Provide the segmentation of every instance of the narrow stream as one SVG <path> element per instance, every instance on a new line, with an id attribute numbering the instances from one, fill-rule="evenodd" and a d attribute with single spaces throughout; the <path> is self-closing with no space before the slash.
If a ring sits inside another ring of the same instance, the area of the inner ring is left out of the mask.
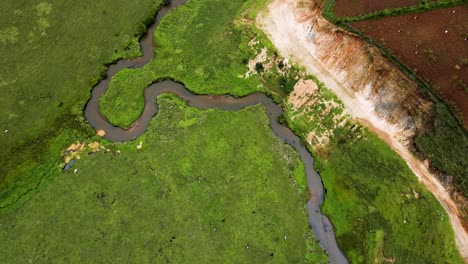
<path id="1" fill-rule="evenodd" d="M 278 118 L 283 112 L 282 108 L 266 95 L 261 93 L 256 93 L 240 98 L 236 98 L 226 95 L 196 95 L 192 93 L 182 84 L 168 80 L 152 84 L 144 91 L 145 103 L 144 109 L 138 120 L 133 123 L 130 128 L 126 130 L 119 127 L 113 127 L 99 112 L 99 100 L 106 90 L 112 77 L 123 68 L 139 68 L 143 66 L 155 57 L 155 49 L 153 41 L 154 32 L 163 16 L 172 9 L 184 3 L 188 0 L 173 0 L 170 5 L 164 6 L 157 14 L 155 22 L 150 26 L 140 42 L 144 54 L 141 58 L 129 60 L 120 60 L 115 64 L 110 65 L 107 73 L 107 77 L 98 83 L 93 89 L 91 98 L 85 107 L 85 116 L 90 125 L 96 130 L 103 130 L 107 133 L 103 137 L 111 141 L 124 142 L 137 138 L 145 131 L 150 121 L 157 113 L 156 97 L 162 93 L 172 93 L 187 101 L 190 106 L 202 109 L 215 108 L 223 110 L 236 111 L 252 105 L 263 104 L 266 108 L 270 121 L 270 125 L 274 134 L 297 151 L 305 165 L 309 190 L 313 194 L 307 205 L 309 223 L 317 237 L 322 248 L 328 252 L 330 263 L 348 263 L 345 257 L 338 247 L 335 237 L 332 224 L 327 217 L 321 214 L 320 207 L 324 199 L 324 191 L 320 176 L 314 169 L 313 164 L 314 160 L 299 138 L 287 127 L 278 122 Z"/>

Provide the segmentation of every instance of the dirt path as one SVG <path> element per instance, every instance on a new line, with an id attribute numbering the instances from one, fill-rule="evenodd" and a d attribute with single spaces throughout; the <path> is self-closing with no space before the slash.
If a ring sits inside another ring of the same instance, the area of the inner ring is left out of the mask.
<path id="1" fill-rule="evenodd" d="M 396 126 L 379 117 L 374 110 L 375 106 L 368 98 L 364 88 L 358 94 L 350 92 L 339 80 L 340 78 L 330 70 L 318 59 L 313 55 L 318 46 L 311 40 L 314 36 L 310 36 L 310 23 L 306 20 L 299 18 L 299 11 L 296 7 L 296 0 L 273 0 L 266 13 L 260 15 L 257 19 L 257 23 L 267 35 L 282 55 L 305 67 L 309 73 L 314 75 L 338 96 L 343 102 L 347 110 L 364 125 L 374 132 L 388 144 L 402 157 L 424 185 L 435 195 L 449 215 L 455 235 L 457 246 L 464 259 L 468 261 L 468 234 L 464 229 L 460 220 L 458 210 L 456 205 L 444 188 L 421 161 L 414 157 L 406 147 L 401 144 L 397 138 L 402 134 L 401 130 Z"/>

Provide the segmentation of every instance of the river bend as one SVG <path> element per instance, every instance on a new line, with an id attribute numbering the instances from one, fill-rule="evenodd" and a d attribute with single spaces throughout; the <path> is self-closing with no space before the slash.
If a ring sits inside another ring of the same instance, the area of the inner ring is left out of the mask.
<path id="1" fill-rule="evenodd" d="M 122 60 L 110 65 L 106 74 L 106 78 L 102 80 L 93 88 L 91 97 L 85 108 L 85 116 L 88 122 L 96 131 L 103 130 L 107 133 L 103 137 L 111 141 L 123 142 L 132 140 L 143 134 L 151 120 L 157 113 L 157 96 L 163 93 L 172 93 L 184 100 L 191 106 L 202 109 L 211 108 L 232 111 L 236 111 L 252 105 L 261 104 L 265 106 L 270 121 L 270 125 L 273 133 L 284 142 L 292 146 L 300 156 L 304 164 L 311 197 L 307 203 L 308 217 L 309 223 L 321 246 L 329 255 L 330 263 L 349 263 L 338 247 L 331 222 L 327 217 L 321 214 L 320 207 L 324 200 L 324 189 L 319 175 L 313 167 L 314 160 L 298 136 L 293 133 L 291 129 L 278 122 L 278 118 L 283 112 L 282 107 L 274 102 L 271 98 L 262 93 L 255 93 L 241 98 L 237 98 L 227 95 L 196 95 L 190 92 L 183 84 L 168 80 L 155 83 L 146 88 L 144 92 L 145 104 L 144 109 L 139 118 L 127 130 L 111 125 L 106 118 L 102 116 L 99 110 L 99 100 L 107 89 L 111 78 L 123 68 L 141 68 L 155 57 L 154 32 L 163 16 L 176 7 L 183 4 L 188 0 L 173 0 L 170 4 L 161 8 L 157 14 L 154 22 L 140 41 L 140 45 L 143 51 L 143 56 L 136 59 Z"/>

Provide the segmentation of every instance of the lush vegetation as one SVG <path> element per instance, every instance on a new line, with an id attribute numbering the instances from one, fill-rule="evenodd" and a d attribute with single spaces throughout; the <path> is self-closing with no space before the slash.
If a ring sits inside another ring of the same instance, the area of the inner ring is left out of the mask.
<path id="1" fill-rule="evenodd" d="M 156 58 L 141 69 L 130 69 L 119 72 L 112 80 L 108 90 L 101 100 L 100 105 L 101 110 L 111 123 L 121 126 L 129 126 L 142 111 L 144 104 L 142 99 L 143 91 L 149 84 L 158 80 L 168 78 L 183 81 L 186 86 L 195 93 L 204 94 L 231 94 L 237 96 L 242 96 L 259 90 L 259 77 L 244 78 L 244 74 L 248 71 L 247 62 L 255 56 L 255 49 L 248 44 L 258 33 L 249 20 L 255 17 L 256 11 L 265 1 L 230 1 L 212 0 L 208 1 L 192 0 L 174 10 L 163 18 L 155 33 L 156 51 Z M 257 39 L 263 43 L 266 43 L 265 37 Z"/>
<path id="2" fill-rule="evenodd" d="M 324 213 L 329 215 L 336 228 L 339 244 L 354 263 L 364 262 L 369 263 L 376 259 L 383 263 L 385 258 L 404 263 L 463 263 L 456 248 L 449 219 L 444 210 L 432 194 L 424 188 L 402 160 L 382 141 L 372 134 L 364 132 L 365 139 L 354 137 L 345 129 L 337 131 L 328 157 L 318 167 L 328 192 L 327 198 L 323 209 Z"/>
<path id="3" fill-rule="evenodd" d="M 6 214 L 0 214 L 0 239 L 5 242 L 0 250 L 1 263 L 50 262 L 162 262 L 191 263 L 226 262 L 238 263 L 267 261 L 283 263 L 328 263 L 327 258 L 317 244 L 307 222 L 303 190 L 296 188 L 295 176 L 304 182 L 305 174 L 298 156 L 291 147 L 283 143 L 272 134 L 265 111 L 262 105 L 247 108 L 238 112 L 229 112 L 217 110 L 200 110 L 189 107 L 174 95 L 161 95 L 158 100 L 160 112 L 152 121 L 147 132 L 138 141 L 121 144 L 104 143 L 106 148 L 91 155 L 85 149 L 70 171 L 61 174 L 18 209 Z"/>
<path id="4" fill-rule="evenodd" d="M 74 89 L 60 105 L 69 116 L 56 111 L 52 114 L 62 117 L 33 144 L 19 144 L 14 153 L 16 158 L 4 170 L 12 175 L 23 175 L 25 190 L 39 188 L 23 206 L 9 206 L 0 217 L 0 239 L 10 242 L 0 249 L 0 260 L 21 263 L 31 260 L 38 262 L 50 261 L 59 262 L 100 261 L 107 259 L 148 261 L 153 260 L 182 262 L 188 259 L 198 262 L 249 261 L 306 262 L 318 263 L 326 261 L 307 226 L 304 205 L 304 191 L 295 187 L 304 185 L 303 168 L 291 148 L 281 143 L 271 134 L 265 112 L 259 105 L 234 113 L 212 110 L 197 111 L 172 96 L 160 96 L 160 113 L 152 122 L 147 132 L 135 142 L 117 144 L 101 141 L 108 149 L 89 155 L 85 151 L 69 172 L 61 173 L 58 153 L 75 140 L 89 137 L 90 133 L 76 114 L 80 113 L 86 98 L 73 95 Z M 328 193 L 323 209 L 335 225 L 339 244 L 352 262 L 371 262 L 394 258 L 399 262 L 460 262 L 446 214 L 434 198 L 424 190 L 400 158 L 379 140 L 358 126 L 351 125 L 335 129 L 327 152 L 320 153 L 317 166 L 322 174 Z M 172 78 L 183 82 L 196 93 L 229 93 L 240 96 L 258 90 L 269 92 L 279 101 L 291 92 L 297 72 L 293 69 L 282 77 L 278 74 L 283 68 L 269 42 L 252 24 L 256 11 L 265 1 L 193 0 L 164 18 L 156 34 L 157 58 L 141 69 L 124 70 L 115 75 L 100 107 L 113 123 L 125 126 L 131 123 L 141 111 L 143 90 L 149 84 L 162 78 Z M 99 65 L 121 56 L 123 47 L 130 45 L 133 55 L 137 54 L 134 39 L 117 47 L 116 56 L 107 45 L 117 45 L 103 33 L 95 35 L 113 44 L 96 45 L 91 36 L 85 40 L 97 46 L 82 46 L 65 60 L 76 62 L 77 54 L 100 54 L 102 60 L 87 66 L 62 67 L 49 72 L 58 74 L 68 68 L 78 80 L 62 78 L 60 85 L 84 86 L 82 93 L 87 93 L 92 77 L 100 74 Z M 251 78 L 245 78 L 248 63 L 265 45 L 268 49 L 268 57 L 274 59 L 263 64 Z M 311 124 L 304 115 L 293 122 L 287 112 L 286 120 L 301 135 L 305 135 Z M 16 34 L 14 29 L 1 31 L 0 43 L 10 43 Z M 4 193 L 5 205 L 15 202 L 20 195 Z M 320 86 L 325 101 L 337 99 Z M 134 21 L 122 14 L 114 13 L 115 20 Z M 18 164 L 29 164 L 22 171 L 11 169 Z M 332 129 L 334 120 L 327 117 L 326 126 Z"/>
<path id="5" fill-rule="evenodd" d="M 468 134 L 459 124 L 448 108 L 441 102 L 436 105 L 436 117 L 434 123 L 434 127 L 432 132 L 418 135 L 415 141 L 415 145 L 419 153 L 421 153 L 422 157 L 431 160 L 431 165 L 437 170 L 444 172 L 453 177 L 455 186 L 465 197 L 468 196 L 468 160 L 465 155 L 468 151 Z"/>
<path id="6" fill-rule="evenodd" d="M 312 109 L 297 111 L 287 108 L 286 119 L 291 127 L 304 138 L 311 130 L 325 135 L 329 130 L 333 133 L 327 151 L 317 152 L 320 168 L 328 195 L 323 209 L 335 225 L 339 243 L 349 258 L 355 263 L 394 258 L 398 261 L 419 263 L 425 261 L 459 263 L 460 261 L 446 213 L 431 194 L 424 190 L 402 160 L 381 141 L 357 125 L 349 123 L 344 127 L 336 128 L 336 123 L 343 121 L 343 109 L 335 108 L 326 115 L 319 114 L 332 102 L 340 101 L 319 82 L 320 93 L 316 97 L 322 101 L 313 105 Z M 146 86 L 157 79 L 168 77 L 181 81 L 197 93 L 229 93 L 241 96 L 248 91 L 238 85 L 254 83 L 249 89 L 260 89 L 272 94 L 279 102 L 291 92 L 299 73 L 297 69 L 286 70 L 265 37 L 253 27 L 245 27 L 241 22 L 247 20 L 240 16 L 243 6 L 235 2 L 224 3 L 231 12 L 224 14 L 218 19 L 209 23 L 201 16 L 192 16 L 193 11 L 203 13 L 217 5 L 218 1 L 192 1 L 190 10 L 182 8 L 164 18 L 160 28 L 156 31 L 157 57 L 143 69 L 123 71 L 114 77 L 113 82 L 101 103 L 102 110 L 107 107 L 110 119 L 128 116 L 126 125 L 134 121 L 125 109 L 133 109 L 137 114 L 143 106 L 139 97 Z M 245 64 L 256 56 L 265 45 L 269 49 L 268 54 L 273 63 L 268 60 L 255 67 L 258 73 L 245 80 L 245 73 L 249 70 Z M 198 55 L 192 54 L 201 40 L 206 43 L 219 43 L 212 47 L 211 54 L 197 61 L 196 65 L 192 63 Z M 224 32 L 241 32 L 224 35 L 228 40 L 238 45 L 223 46 L 218 38 L 219 24 L 224 24 Z M 217 65 L 224 70 L 210 74 L 211 65 Z M 180 36 L 179 40 L 165 41 L 172 33 Z M 215 59 L 226 54 L 243 54 L 239 57 L 227 55 L 224 60 Z M 230 79 L 227 91 L 219 85 Z M 119 92 L 134 94 L 129 97 L 120 97 Z M 251 40 L 259 40 L 260 44 L 250 47 Z M 111 103 L 120 100 L 125 107 L 116 105 Z M 311 115 L 318 115 L 315 123 L 310 120 Z M 300 118 L 291 121 L 291 116 L 300 114 Z M 426 245 L 438 253 L 423 249 Z M 180 29 L 173 28 L 169 24 L 178 24 Z M 162 68 L 167 61 L 173 62 Z M 197 25 L 204 30 L 198 32 Z M 185 37 L 193 40 L 184 42 Z M 264 66 L 274 64 L 269 68 Z"/>
<path id="7" fill-rule="evenodd" d="M 310 77 L 318 83 L 319 91 L 312 99 L 316 103 L 309 109 L 302 109 L 296 111 L 289 107 L 285 117 L 292 129 L 304 138 L 312 132 L 319 138 L 328 135 L 330 139 L 325 150 L 314 146 L 320 143 L 313 139 L 311 146 L 322 151 L 316 151 L 316 168 L 321 175 L 327 194 L 322 210 L 324 214 L 328 215 L 335 227 L 338 243 L 352 263 L 382 263 L 393 260 L 403 263 L 462 263 L 455 246 L 449 220 L 444 210 L 432 194 L 423 187 L 401 158 L 382 141 L 342 114 L 342 107 L 335 106 L 325 114 L 321 111 L 327 108 L 327 102 L 341 103 L 318 79 Z M 344 121 L 345 125 L 337 126 Z"/>
<path id="8" fill-rule="evenodd" d="M 122 127 L 127 127 L 133 123 L 140 115 L 144 107 L 144 88 L 148 87 L 152 82 L 152 76 L 149 71 L 145 71 L 140 69 L 123 69 L 111 79 L 108 89 L 100 101 L 100 110 L 103 115 L 107 117 L 110 122 L 114 125 Z"/>
<path id="9" fill-rule="evenodd" d="M 0 54 L 2 61 L 0 68 L 0 88 L 2 92 L 0 99 L 0 207 L 4 206 L 38 185 L 50 166 L 49 148 L 61 141 L 64 134 L 74 134 L 70 130 L 84 131 L 81 125 L 83 123 L 82 110 L 88 98 L 92 85 L 97 82 L 104 70 L 104 64 L 114 61 L 118 58 L 140 56 L 138 37 L 145 29 L 145 25 L 154 15 L 161 1 L 157 0 L 141 0 L 129 2 L 124 0 L 110 1 L 58 1 L 54 0 L 40 1 L 1 1 L 0 6 Z M 52 155 L 57 160 L 58 152 Z"/>

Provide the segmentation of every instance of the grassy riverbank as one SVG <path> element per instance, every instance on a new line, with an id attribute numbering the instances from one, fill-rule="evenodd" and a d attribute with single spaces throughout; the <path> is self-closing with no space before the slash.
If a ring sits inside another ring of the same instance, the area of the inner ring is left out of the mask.
<path id="1" fill-rule="evenodd" d="M 0 208 L 11 202 L 12 197 L 18 197 L 39 184 L 43 175 L 48 173 L 51 160 L 48 150 L 62 140 L 64 134 L 83 133 L 82 122 L 82 110 L 88 98 L 92 86 L 104 71 L 104 65 L 122 57 L 133 57 L 141 55 L 137 41 L 139 34 L 145 31 L 145 22 L 152 18 L 162 0 L 114 1 L 89 1 L 69 2 L 56 0 L 40 1 L 1 1 L 0 6 L 0 54 L 2 60 L 0 67 L 0 87 L 2 94 L 0 101 Z M 58 153 L 51 154 L 56 157 Z"/>
<path id="2" fill-rule="evenodd" d="M 291 122 L 291 115 L 295 114 L 288 108 L 286 115 L 292 128 L 305 138 L 310 131 L 324 135 L 329 131 L 330 141 L 321 152 L 315 152 L 328 194 L 323 209 L 335 225 L 339 244 L 353 263 L 363 263 L 393 259 L 397 261 L 416 263 L 446 261 L 450 263 L 460 263 L 447 215 L 435 198 L 425 190 L 401 159 L 380 140 L 359 126 L 354 126 L 353 131 L 349 131 L 352 125 L 338 129 L 337 124 L 343 119 L 321 114 L 329 106 L 339 102 L 333 94 L 322 86 L 316 102 L 311 109 L 304 109 L 302 117 Z M 228 93 L 240 95 L 252 90 L 264 90 L 285 99 L 285 93 L 290 91 L 285 84 L 294 79 L 297 72 L 279 64 L 273 48 L 262 33 L 255 29 L 247 11 L 250 1 L 243 5 L 235 1 L 221 4 L 231 12 L 221 12 L 215 21 L 203 15 L 194 16 L 193 13 L 206 14 L 215 7 L 222 8 L 219 1 L 198 1 L 192 0 L 188 8 L 181 8 L 165 17 L 156 33 L 157 58 L 143 69 L 123 71 L 113 78 L 113 83 L 100 104 L 110 121 L 118 120 L 121 124 L 128 125 L 134 120 L 128 108 L 139 114 L 143 106 L 141 96 L 146 85 L 162 77 L 171 77 L 184 83 L 197 93 Z M 251 78 L 245 80 L 245 73 L 249 71 L 247 63 L 257 57 L 264 46 L 268 48 L 267 57 Z M 202 48 L 199 52 L 207 56 L 200 58 L 197 50 L 201 42 L 212 45 L 208 55 Z M 329 112 L 333 115 L 341 115 L 343 111 L 339 107 Z M 309 121 L 312 115 L 316 116 L 316 123 Z M 284 78 L 280 78 L 280 70 L 286 73 Z M 229 56 L 229 54 L 241 54 L 241 56 Z M 121 97 L 119 93 L 125 93 L 127 97 Z M 219 66 L 219 72 L 213 70 Z M 232 44 L 224 45 L 225 41 Z M 251 45 L 256 41 L 260 43 Z"/>
<path id="3" fill-rule="evenodd" d="M 255 56 L 248 43 L 257 33 L 253 27 L 253 21 L 249 19 L 249 12 L 253 13 L 250 18 L 254 18 L 256 8 L 266 1 L 208 1 L 192 0 L 184 5 L 174 10 L 164 17 L 155 33 L 156 51 L 156 58 L 141 69 L 130 69 L 119 72 L 111 81 L 110 87 L 101 100 L 100 105 L 101 111 L 113 124 L 125 127 L 130 125 L 140 114 L 144 106 L 143 91 L 149 84 L 163 78 L 169 78 L 182 81 L 193 92 L 203 94 L 231 94 L 237 96 L 242 96 L 257 91 L 260 81 L 257 77 L 243 78 L 248 69 L 247 62 Z"/>
<path id="4" fill-rule="evenodd" d="M 61 174 L 17 210 L 0 216 L 0 240 L 9 241 L 0 248 L 0 261 L 9 263 L 40 262 L 159 262 L 196 263 L 219 262 L 261 262 L 270 261 L 284 263 L 326 263 L 327 259 L 316 244 L 313 234 L 308 226 L 303 192 L 295 186 L 294 174 L 306 177 L 297 154 L 272 134 L 264 108 L 258 105 L 236 112 L 228 112 L 216 110 L 200 110 L 189 107 L 179 99 L 171 95 L 161 95 L 159 99 L 159 113 L 152 121 L 146 133 L 135 142 L 120 144 L 104 143 L 109 152 L 103 150 L 91 155 L 85 150 L 69 172 Z M 142 142 L 140 151 L 136 146 Z"/>

